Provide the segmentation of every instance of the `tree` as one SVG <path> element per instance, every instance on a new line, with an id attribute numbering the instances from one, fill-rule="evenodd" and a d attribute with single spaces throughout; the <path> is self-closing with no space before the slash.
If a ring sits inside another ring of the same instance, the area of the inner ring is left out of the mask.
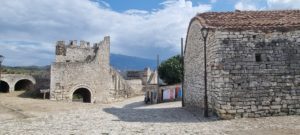
<path id="1" fill-rule="evenodd" d="M 158 72 L 160 77 L 165 83 L 169 84 L 173 84 L 180 83 L 182 80 L 182 74 L 183 70 L 182 59 L 180 55 L 175 55 L 177 56 L 174 56 L 165 61 L 163 61 L 160 65 L 158 69 Z"/>

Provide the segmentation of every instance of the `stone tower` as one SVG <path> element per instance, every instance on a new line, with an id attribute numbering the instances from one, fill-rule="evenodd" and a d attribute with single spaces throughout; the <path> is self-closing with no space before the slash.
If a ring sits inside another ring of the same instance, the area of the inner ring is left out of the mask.
<path id="1" fill-rule="evenodd" d="M 76 40 L 70 41 L 68 45 L 63 41 L 58 41 L 56 47 L 56 54 L 55 61 L 51 67 L 51 75 L 50 98 L 52 100 L 63 100 L 70 101 L 74 100 L 73 95 L 79 95 L 83 98 L 83 102 L 97 102 L 106 103 L 122 99 L 132 95 L 131 88 L 118 72 L 115 71 L 110 65 L 110 37 L 105 37 L 103 41 L 96 43 L 91 47 L 89 42 L 81 41 L 79 46 Z"/>

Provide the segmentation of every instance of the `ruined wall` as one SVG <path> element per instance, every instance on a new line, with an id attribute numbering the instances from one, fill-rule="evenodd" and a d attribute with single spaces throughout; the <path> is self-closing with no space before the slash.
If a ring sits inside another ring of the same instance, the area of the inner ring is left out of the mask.
<path id="1" fill-rule="evenodd" d="M 127 97 L 132 95 L 131 88 L 118 72 L 117 72 L 112 68 L 110 66 L 110 41 L 109 37 L 105 37 L 104 40 L 98 43 L 91 47 L 87 44 L 85 42 L 81 42 L 81 46 L 77 46 L 73 41 L 68 45 L 66 45 L 61 41 L 57 43 L 56 52 L 56 61 L 52 64 L 51 69 L 51 82 L 50 99 L 55 100 L 62 100 L 71 101 L 74 91 L 80 88 L 84 88 L 89 90 L 91 94 L 91 102 L 99 102 L 106 103 L 119 100 Z"/>
<path id="2" fill-rule="evenodd" d="M 144 87 L 143 83 L 142 85 L 142 80 L 140 79 L 133 79 L 129 80 L 126 80 L 127 82 L 131 87 L 133 92 L 138 95 L 143 95 L 144 93 L 143 89 Z"/>
<path id="3" fill-rule="evenodd" d="M 56 51 L 56 58 L 55 62 L 76 62 L 87 61 L 91 61 L 96 52 L 97 44 L 95 44 L 91 49 L 90 44 L 91 43 L 84 41 L 80 41 L 80 45 L 77 45 L 77 41 L 75 40 L 71 40 L 67 46 L 64 41 L 59 41 L 57 42 Z"/>
<path id="4" fill-rule="evenodd" d="M 131 80 L 140 79 L 142 81 L 142 85 L 146 85 L 148 84 L 150 79 L 151 79 L 151 76 L 153 73 L 149 67 L 145 68 L 144 70 L 130 71 L 126 71 L 124 75 L 124 78 L 127 80 Z"/>
<path id="5" fill-rule="evenodd" d="M 13 92 L 15 91 L 15 87 L 17 83 L 23 80 L 27 80 L 31 82 L 33 86 L 34 85 L 36 84 L 36 81 L 34 77 L 30 75 L 16 74 L 2 74 L 0 79 L 1 83 L 4 83 L 8 85 L 8 89 L 6 90 L 7 89 L 3 90 L 5 89 L 0 89 L 0 91 Z M 3 84 L 1 85 L 0 86 L 5 85 Z M 24 88 L 26 88 L 25 86 Z"/>
<path id="6" fill-rule="evenodd" d="M 152 73 L 152 72 L 150 68 L 149 67 L 144 69 L 144 73 L 142 79 L 143 85 L 147 85 L 149 80 L 152 78 L 150 78 Z"/>

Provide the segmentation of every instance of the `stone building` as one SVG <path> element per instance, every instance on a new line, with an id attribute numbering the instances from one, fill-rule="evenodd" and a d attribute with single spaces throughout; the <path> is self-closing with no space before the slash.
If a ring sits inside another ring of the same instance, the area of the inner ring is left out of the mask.
<path id="1" fill-rule="evenodd" d="M 217 113 L 220 118 L 229 119 L 239 117 L 258 117 L 284 115 L 300 114 L 300 10 L 288 10 L 286 11 L 246 11 L 224 12 L 219 13 L 215 12 L 211 12 L 199 14 L 192 19 L 188 29 L 184 61 L 185 74 L 184 79 L 184 100 L 187 107 L 203 108 L 204 96 L 204 42 L 201 29 L 208 29 L 208 33 L 206 45 L 207 66 L 207 78 L 208 100 L 210 111 Z"/>
<path id="2" fill-rule="evenodd" d="M 136 94 L 140 95 L 144 95 L 144 93 L 149 87 L 149 85 L 156 84 L 157 72 L 155 71 L 150 71 L 152 70 L 148 67 L 143 70 L 137 70 L 127 71 L 123 73 L 123 76 L 131 87 L 134 89 Z"/>
<path id="3" fill-rule="evenodd" d="M 70 101 L 74 100 L 74 95 L 82 97 L 83 102 L 96 102 L 107 103 L 119 100 L 131 96 L 135 94 L 133 89 L 128 84 L 119 73 L 110 66 L 110 38 L 105 36 L 104 40 L 99 43 L 96 43 L 91 47 L 89 42 L 81 41 L 79 47 L 76 41 L 71 41 L 67 46 L 64 41 L 58 41 L 56 47 L 56 57 L 54 62 L 51 67 L 50 99 L 53 100 L 61 100 Z"/>
<path id="4" fill-rule="evenodd" d="M 126 71 L 123 75 L 126 80 L 141 80 L 141 83 L 142 85 L 157 84 L 157 71 L 155 70 L 153 71 L 148 67 L 143 70 L 127 71 Z"/>

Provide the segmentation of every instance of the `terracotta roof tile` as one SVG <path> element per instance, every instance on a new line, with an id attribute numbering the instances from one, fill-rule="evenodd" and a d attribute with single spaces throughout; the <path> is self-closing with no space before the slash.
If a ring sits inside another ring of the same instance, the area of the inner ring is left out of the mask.
<path id="1" fill-rule="evenodd" d="M 225 12 L 208 12 L 199 14 L 193 19 L 198 19 L 202 25 L 207 27 L 221 29 L 262 29 L 266 30 L 275 29 L 280 29 L 284 28 L 291 29 L 300 29 L 300 10 L 281 10 L 277 11 L 247 11 Z"/>

